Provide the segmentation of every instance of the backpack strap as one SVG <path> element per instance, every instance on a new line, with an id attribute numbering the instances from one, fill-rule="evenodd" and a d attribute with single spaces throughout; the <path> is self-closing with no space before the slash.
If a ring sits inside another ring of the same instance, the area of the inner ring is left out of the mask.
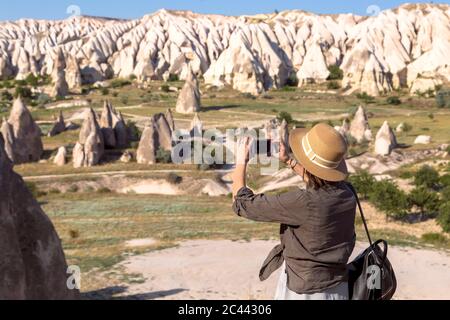
<path id="1" fill-rule="evenodd" d="M 361 204 L 359 198 L 355 189 L 350 183 L 347 183 L 347 185 L 355 197 L 359 210 L 363 223 L 369 242 L 370 246 L 373 247 L 373 243 L 369 232 L 365 217 L 364 216 Z"/>

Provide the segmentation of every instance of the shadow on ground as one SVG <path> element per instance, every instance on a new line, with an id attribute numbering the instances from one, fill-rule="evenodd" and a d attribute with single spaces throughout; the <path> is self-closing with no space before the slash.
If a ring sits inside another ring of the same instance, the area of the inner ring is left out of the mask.
<path id="1" fill-rule="evenodd" d="M 179 288 L 170 290 L 162 291 L 158 291 L 146 293 L 131 295 L 121 295 L 127 291 L 128 287 L 122 286 L 115 286 L 111 287 L 105 288 L 98 290 L 82 293 L 81 297 L 84 300 L 151 300 L 159 298 L 162 298 L 180 293 L 186 291 L 188 290 Z"/>

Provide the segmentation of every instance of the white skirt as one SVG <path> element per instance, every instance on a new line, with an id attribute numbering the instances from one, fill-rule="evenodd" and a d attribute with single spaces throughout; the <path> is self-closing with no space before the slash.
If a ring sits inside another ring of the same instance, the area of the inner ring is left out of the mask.
<path id="1" fill-rule="evenodd" d="M 290 290 L 287 286 L 287 276 L 285 266 L 284 264 L 282 270 L 278 283 L 275 298 L 275 300 L 349 300 L 348 283 L 344 282 L 332 288 L 323 291 L 323 292 L 311 294 L 298 294 Z"/>

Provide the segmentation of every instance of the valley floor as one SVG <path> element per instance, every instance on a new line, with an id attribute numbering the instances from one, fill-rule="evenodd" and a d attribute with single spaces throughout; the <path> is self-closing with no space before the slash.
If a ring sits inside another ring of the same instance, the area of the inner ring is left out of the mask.
<path id="1" fill-rule="evenodd" d="M 276 245 L 277 241 L 251 241 L 247 242 L 222 240 L 198 240 L 182 242 L 178 247 L 148 253 L 131 257 L 119 264 L 126 273 L 142 275 L 139 282 L 123 285 L 119 284 L 97 291 L 85 293 L 85 298 L 94 299 L 189 299 L 242 299 L 247 300 L 272 299 L 280 271 L 275 272 L 266 282 L 260 282 L 258 278 L 259 269 L 268 252 Z M 392 246 L 389 251 L 388 256 L 395 270 L 398 282 L 398 288 L 394 298 L 398 300 L 407 299 L 450 299 L 450 292 L 447 287 L 450 282 L 450 257 L 448 253 L 431 250 Z M 353 254 L 352 258 L 364 249 L 368 244 L 358 242 Z"/>

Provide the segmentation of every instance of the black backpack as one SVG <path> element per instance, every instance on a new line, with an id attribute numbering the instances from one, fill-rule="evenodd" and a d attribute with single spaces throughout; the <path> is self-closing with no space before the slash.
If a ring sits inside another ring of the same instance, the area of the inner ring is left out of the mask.
<path id="1" fill-rule="evenodd" d="M 367 225 L 357 193 L 353 186 L 348 184 L 355 196 L 370 246 L 355 258 L 347 267 L 349 278 L 349 300 L 390 300 L 393 296 L 397 287 L 397 282 L 393 268 L 387 257 L 388 245 L 385 240 L 379 240 L 373 243 L 371 239 Z M 384 245 L 381 248 L 380 244 Z"/>

